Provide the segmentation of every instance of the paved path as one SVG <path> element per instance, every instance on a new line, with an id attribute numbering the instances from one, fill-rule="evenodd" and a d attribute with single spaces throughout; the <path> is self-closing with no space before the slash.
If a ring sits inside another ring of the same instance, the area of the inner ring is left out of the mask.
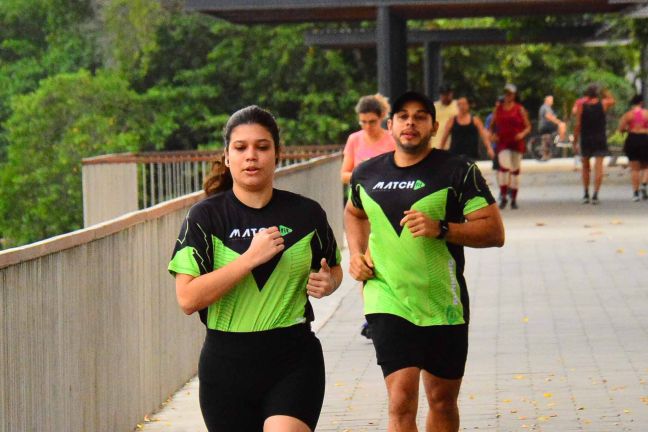
<path id="1" fill-rule="evenodd" d="M 578 185 L 578 175 L 567 167 L 559 172 L 539 172 L 522 176 L 523 184 L 519 199 L 521 210 L 503 212 L 507 233 L 507 244 L 501 249 L 467 250 L 467 279 L 471 296 L 472 320 L 468 365 L 460 399 L 463 430 L 506 431 L 647 431 L 648 424 L 648 202 L 631 203 L 628 173 L 619 168 L 611 169 L 601 194 L 600 206 L 580 205 L 581 189 Z M 327 392 L 318 431 L 386 431 L 386 392 L 371 344 L 357 333 L 362 316 L 359 295 L 352 281 L 347 280 L 341 289 L 324 303 L 316 304 L 316 314 L 332 318 L 317 322 L 318 334 L 324 346 L 327 369 Z M 142 428 L 147 431 L 204 431 L 197 403 L 197 383 L 194 379 Z M 423 431 L 425 410 L 422 394 L 419 423 Z"/>

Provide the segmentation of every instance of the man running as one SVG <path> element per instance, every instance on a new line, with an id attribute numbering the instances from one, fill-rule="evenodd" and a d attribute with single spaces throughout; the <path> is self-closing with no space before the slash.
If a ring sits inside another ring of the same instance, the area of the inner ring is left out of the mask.
<path id="1" fill-rule="evenodd" d="M 364 310 L 370 325 L 378 362 L 385 378 L 389 401 L 389 432 L 416 430 L 419 382 L 422 376 L 429 407 L 426 431 L 455 432 L 459 429 L 458 395 L 464 371 L 468 345 L 468 293 L 463 275 L 464 263 L 463 246 L 484 248 L 504 245 L 504 229 L 499 211 L 483 177 L 474 163 L 463 157 L 429 147 L 428 140 L 438 129 L 433 102 L 423 94 L 408 92 L 395 99 L 388 127 L 396 141 L 396 150 L 376 157 L 360 165 L 353 173 L 351 181 L 352 194 L 345 210 L 345 224 L 351 257 L 350 272 L 355 279 L 364 281 Z"/>
<path id="2" fill-rule="evenodd" d="M 436 119 L 439 124 L 438 133 L 432 137 L 430 143 L 432 148 L 441 148 L 441 135 L 444 130 L 445 132 L 446 125 L 452 118 L 458 114 L 458 109 L 457 102 L 454 98 L 454 93 L 452 87 L 447 84 L 440 85 L 440 99 L 434 103 L 434 105 L 436 112 Z"/>

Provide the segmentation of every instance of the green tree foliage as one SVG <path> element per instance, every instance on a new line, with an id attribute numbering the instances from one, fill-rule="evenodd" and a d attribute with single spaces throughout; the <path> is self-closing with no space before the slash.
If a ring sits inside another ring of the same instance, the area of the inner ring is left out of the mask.
<path id="1" fill-rule="evenodd" d="M 185 0 L 0 0 L 0 234 L 16 245 L 69 231 L 82 226 L 80 158 L 117 151 L 149 149 L 187 149 L 221 146 L 221 128 L 234 110 L 255 103 L 276 113 L 285 145 L 343 143 L 349 133 L 358 128 L 353 108 L 359 96 L 377 92 L 375 49 L 333 50 L 305 46 L 302 34 L 314 28 L 350 28 L 351 24 L 260 26 L 237 26 L 200 14 L 183 12 Z M 588 82 L 597 82 L 614 93 L 619 102 L 614 115 L 624 108 L 633 90 L 625 77 L 636 73 L 639 59 L 637 45 L 595 48 L 563 45 L 531 44 L 504 46 L 444 47 L 444 79 L 455 86 L 456 93 L 470 96 L 477 110 L 485 114 L 499 95 L 505 82 L 517 83 L 522 101 L 534 118 L 544 95 L 553 92 L 559 112 L 564 116 Z M 632 35 L 639 41 L 648 41 L 645 23 L 586 16 L 546 17 L 542 18 L 440 20 L 409 23 L 415 28 L 496 27 L 508 30 L 511 35 L 542 33 L 545 25 L 604 24 L 612 34 Z M 409 49 L 409 88 L 422 88 L 422 49 Z M 359 24 L 363 28 L 374 27 L 370 22 Z"/>
<path id="2" fill-rule="evenodd" d="M 7 162 L 0 169 L 0 229 L 9 245 L 24 244 L 80 228 L 83 220 L 81 189 L 81 158 L 115 152 L 136 151 L 145 143 L 150 141 L 148 109 L 140 96 L 129 88 L 128 82 L 113 74 L 103 73 L 93 76 L 86 70 L 71 74 L 61 74 L 43 81 L 37 91 L 15 98 L 12 107 L 13 113 L 6 123 L 7 135 L 10 143 Z"/>
<path id="3" fill-rule="evenodd" d="M 556 95 L 556 107 L 563 118 L 569 117 L 573 103 L 589 83 L 597 83 L 613 92 L 624 107 L 632 90 L 625 77 L 638 66 L 638 51 L 634 45 L 592 47 L 570 44 L 521 44 L 497 46 L 451 46 L 443 49 L 443 65 L 445 81 L 452 84 L 457 93 L 468 96 L 477 110 L 483 114 L 491 110 L 505 83 L 510 82 L 517 84 L 521 101 L 529 111 L 533 120 L 546 94 Z M 471 27 L 497 27 L 509 32 L 510 37 L 529 38 L 540 35 L 547 31 L 545 26 L 555 27 L 599 24 L 610 21 L 599 17 L 583 16 L 549 17 L 539 18 L 440 20 L 434 21 L 434 28 Z M 410 57 L 416 64 L 413 77 L 414 85 L 422 80 L 421 49 L 410 50 Z M 616 20 L 612 38 L 630 34 L 631 22 Z"/>
<path id="4" fill-rule="evenodd" d="M 0 4 L 0 124 L 8 118 L 11 112 L 10 101 L 13 96 L 32 91 L 37 88 L 39 80 L 64 72 L 74 72 L 80 68 L 95 69 L 97 61 L 91 18 L 92 10 L 90 0 L 2 0 Z M 4 129 L 0 129 L 0 162 L 6 158 L 6 148 L 8 144 Z"/>
<path id="5" fill-rule="evenodd" d="M 112 0 L 105 3 L 99 13 L 103 26 L 103 31 L 101 37 L 105 59 L 105 66 L 116 70 L 132 81 L 140 79 L 147 73 L 151 57 L 158 50 L 157 31 L 166 18 L 165 11 L 158 0 Z"/>
<path id="6" fill-rule="evenodd" d="M 210 29 L 215 42 L 202 67 L 176 75 L 172 92 L 167 85 L 164 91 L 174 97 L 179 95 L 186 96 L 199 107 L 199 116 L 192 121 L 198 128 L 200 137 L 204 137 L 204 132 L 210 132 L 208 143 L 220 143 L 220 130 L 228 114 L 248 104 L 257 104 L 273 111 L 278 118 L 283 131 L 283 137 L 287 145 L 340 142 L 345 133 L 351 130 L 355 121 L 352 108 L 360 95 L 376 91 L 373 82 L 358 80 L 359 74 L 351 58 L 352 53 L 345 53 L 335 50 L 322 50 L 305 46 L 303 42 L 303 33 L 310 26 L 281 26 L 277 27 L 261 26 L 237 26 L 222 22 L 215 22 Z M 167 116 L 174 119 L 186 119 L 185 115 L 177 108 Z M 200 89 L 209 89 L 213 90 L 201 97 Z"/>

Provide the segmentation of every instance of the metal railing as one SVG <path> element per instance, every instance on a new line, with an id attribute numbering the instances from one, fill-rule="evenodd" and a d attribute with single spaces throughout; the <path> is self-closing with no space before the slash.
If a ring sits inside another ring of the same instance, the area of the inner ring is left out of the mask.
<path id="1" fill-rule="evenodd" d="M 132 431 L 139 420 L 154 410 L 196 373 L 204 329 L 196 316 L 186 317 L 177 305 L 173 280 L 166 269 L 179 228 L 189 208 L 204 196 L 200 191 L 84 229 L 33 244 L 0 252 L 0 432 L 27 431 L 49 432 Z M 279 169 L 275 178 L 275 186 L 316 199 L 325 210 L 338 242 L 342 243 L 342 190 L 339 179 L 341 157 L 340 153 Z"/>
<path id="2" fill-rule="evenodd" d="M 213 162 L 222 159 L 222 150 L 214 151 L 194 151 L 152 152 L 117 154 L 83 159 L 84 225 L 89 226 L 138 209 L 143 209 L 202 189 L 203 181 L 210 171 Z M 315 145 L 311 146 L 295 146 L 281 147 L 279 167 L 284 167 L 303 162 L 316 157 L 341 151 L 342 145 Z"/>

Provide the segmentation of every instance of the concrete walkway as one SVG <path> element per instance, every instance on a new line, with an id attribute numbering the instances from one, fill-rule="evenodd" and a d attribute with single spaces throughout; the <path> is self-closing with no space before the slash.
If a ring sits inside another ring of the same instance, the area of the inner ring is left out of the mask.
<path id="1" fill-rule="evenodd" d="M 466 272 L 471 299 L 472 317 L 468 365 L 460 398 L 463 430 L 506 431 L 647 431 L 648 424 L 648 202 L 630 202 L 629 172 L 620 168 L 609 169 L 598 206 L 580 204 L 581 189 L 577 172 L 569 164 L 552 171 L 547 163 L 535 172 L 523 175 L 519 199 L 520 211 L 503 210 L 508 241 L 502 249 L 466 250 L 467 262 Z M 326 396 L 318 431 L 386 431 L 386 393 L 372 345 L 358 333 L 361 320 L 361 302 L 354 282 L 347 278 L 340 290 L 323 302 L 315 301 L 318 335 L 323 344 L 327 369 Z M 204 431 L 197 400 L 197 381 L 193 380 L 156 414 L 138 429 L 149 431 Z M 424 398 L 421 394 L 419 425 L 423 432 L 426 411 Z"/>

